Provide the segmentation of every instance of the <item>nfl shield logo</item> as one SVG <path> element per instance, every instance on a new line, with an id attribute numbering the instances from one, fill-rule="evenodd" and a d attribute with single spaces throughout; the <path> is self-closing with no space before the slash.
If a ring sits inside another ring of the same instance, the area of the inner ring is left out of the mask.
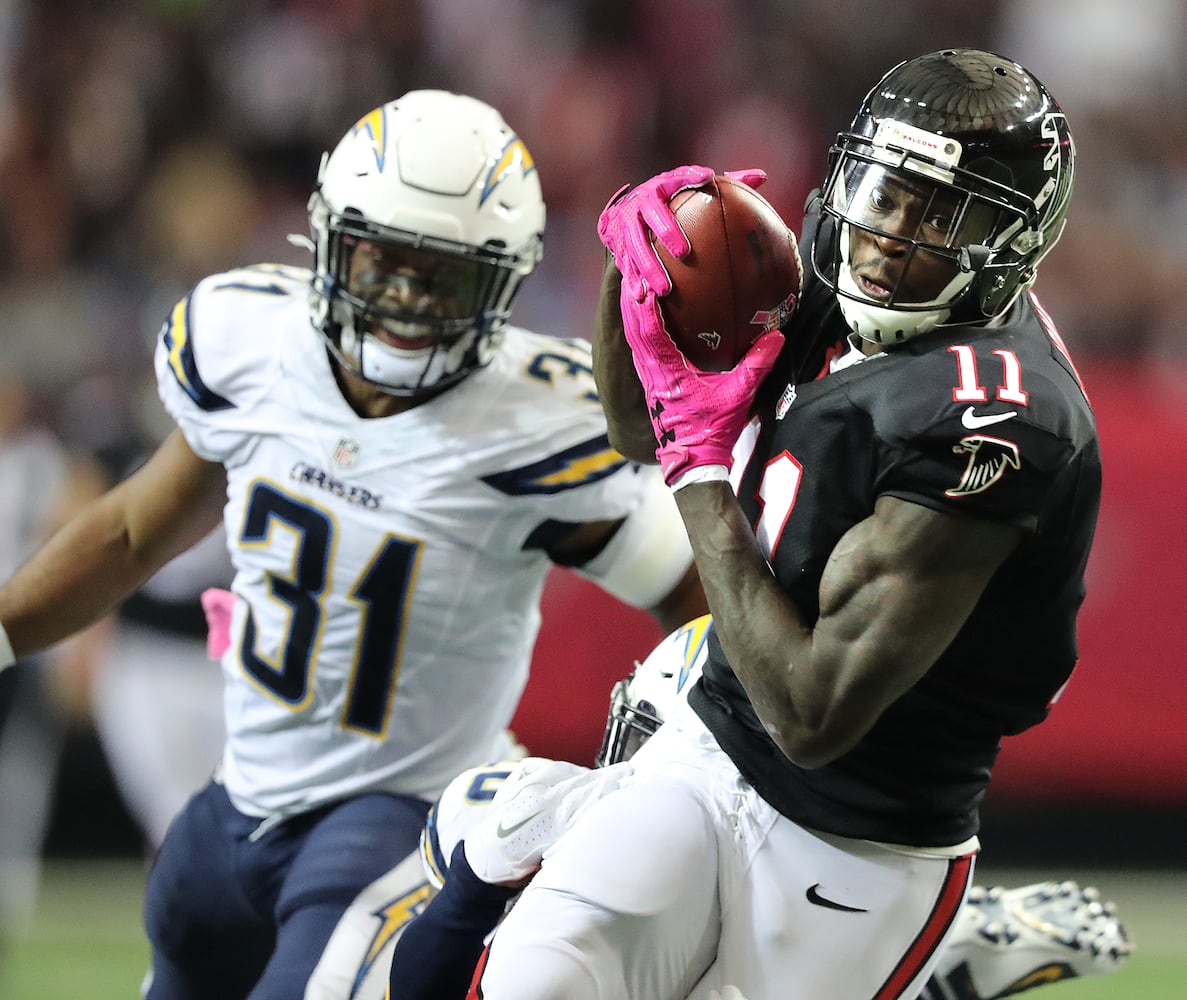
<path id="1" fill-rule="evenodd" d="M 788 384 L 782 394 L 776 405 L 775 414 L 777 420 L 781 420 L 794 402 L 798 393 L 794 384 Z"/>
<path id="2" fill-rule="evenodd" d="M 346 438 L 341 438 L 337 444 L 332 456 L 335 463 L 340 467 L 349 468 L 354 465 L 359 455 L 360 447 L 358 443 Z"/>

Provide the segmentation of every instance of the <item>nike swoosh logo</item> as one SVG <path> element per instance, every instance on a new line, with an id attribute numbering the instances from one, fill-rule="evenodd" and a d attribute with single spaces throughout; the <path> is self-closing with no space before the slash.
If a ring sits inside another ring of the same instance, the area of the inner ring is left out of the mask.
<path id="1" fill-rule="evenodd" d="M 819 906 L 845 912 L 862 913 L 868 912 L 868 910 L 861 908 L 849 906 L 829 899 L 819 894 L 818 890 L 820 884 L 818 883 L 808 889 L 806 893 L 806 897 L 809 902 Z"/>
<path id="2" fill-rule="evenodd" d="M 970 430 L 974 430 L 1010 419 L 1018 415 L 1016 410 L 1001 414 L 979 415 L 975 413 L 974 407 L 968 406 L 961 415 L 961 422 L 964 427 Z"/>
<path id="3" fill-rule="evenodd" d="M 504 827 L 500 819 L 496 829 L 496 834 L 499 839 L 504 839 L 510 836 L 523 827 L 534 820 L 540 815 L 540 811 L 537 811 L 515 824 L 508 827 Z"/>

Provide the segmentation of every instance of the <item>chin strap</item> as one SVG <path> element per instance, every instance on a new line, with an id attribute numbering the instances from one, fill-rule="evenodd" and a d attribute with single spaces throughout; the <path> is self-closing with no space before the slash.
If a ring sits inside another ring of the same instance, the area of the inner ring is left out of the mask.
<path id="1" fill-rule="evenodd" d="M 992 255 L 993 251 L 991 247 L 981 244 L 973 244 L 961 248 L 958 260 L 958 265 L 963 272 L 978 273 L 986 266 Z"/>

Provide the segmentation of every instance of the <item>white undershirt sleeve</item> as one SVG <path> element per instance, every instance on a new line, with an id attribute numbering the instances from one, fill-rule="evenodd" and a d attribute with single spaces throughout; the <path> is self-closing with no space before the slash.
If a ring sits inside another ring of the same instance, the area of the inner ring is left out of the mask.
<path id="1" fill-rule="evenodd" d="M 626 519 L 614 536 L 600 553 L 576 571 L 627 604 L 641 608 L 652 608 L 671 592 L 684 576 L 692 562 L 692 553 L 681 517 L 670 492 L 657 472 L 650 483 L 642 503 Z"/>

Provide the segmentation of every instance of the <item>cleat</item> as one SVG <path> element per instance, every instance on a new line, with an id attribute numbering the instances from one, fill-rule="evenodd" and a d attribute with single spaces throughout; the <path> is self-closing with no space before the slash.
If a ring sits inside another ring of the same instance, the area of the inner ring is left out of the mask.
<path id="1" fill-rule="evenodd" d="M 934 975 L 921 996 L 930 1000 L 989 1000 L 1011 996 L 1040 985 L 1078 977 L 1116 972 L 1134 948 L 1112 902 L 1102 902 L 1098 890 L 1071 881 L 1039 883 L 1014 889 L 972 887 Z"/>

